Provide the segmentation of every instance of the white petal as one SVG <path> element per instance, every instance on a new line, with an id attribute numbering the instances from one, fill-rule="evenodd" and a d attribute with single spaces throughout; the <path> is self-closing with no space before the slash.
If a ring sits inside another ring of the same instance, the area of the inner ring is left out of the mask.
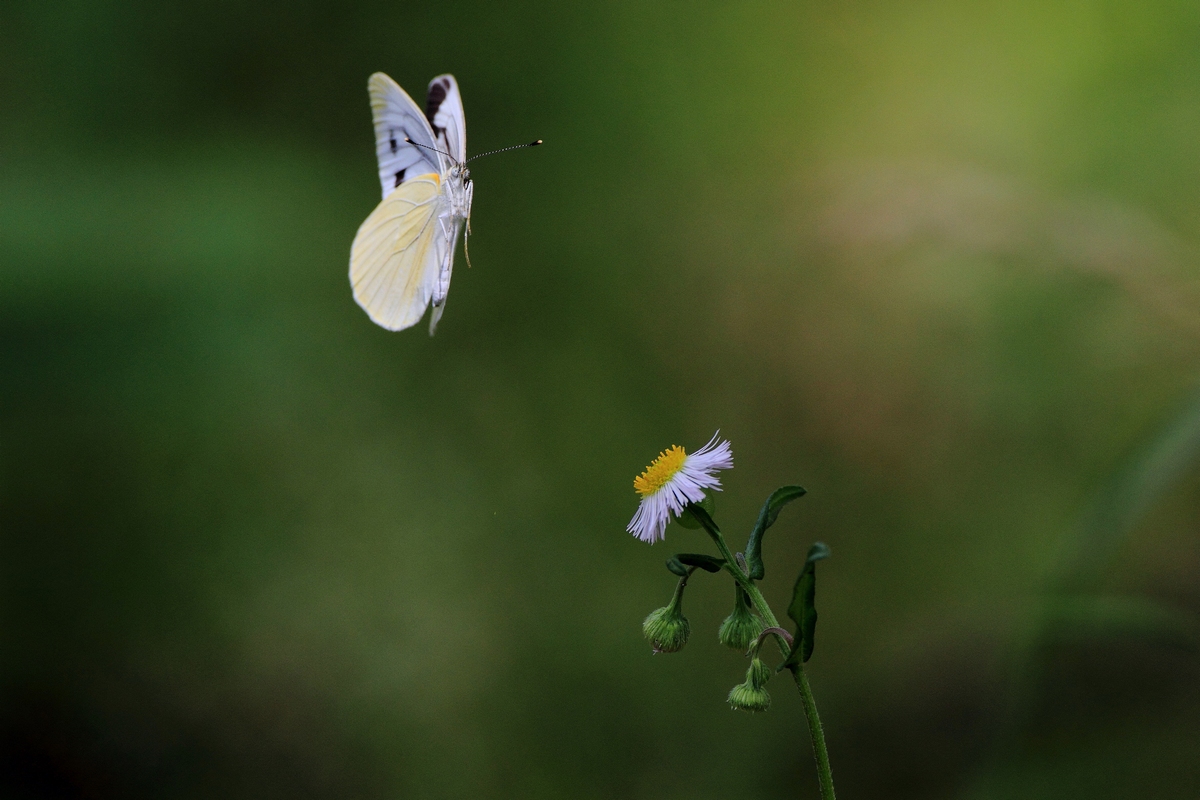
<path id="1" fill-rule="evenodd" d="M 698 503 L 704 499 L 706 489 L 720 489 L 720 482 L 715 472 L 734 466 L 729 441 L 718 440 L 719 430 L 704 447 L 685 458 L 684 464 L 672 478 L 655 492 L 642 498 L 638 508 L 627 530 L 641 540 L 651 543 L 665 539 L 665 529 L 672 515 L 678 518 L 689 503 Z"/>
<path id="2" fill-rule="evenodd" d="M 657 541 L 665 538 L 665 528 L 669 521 L 670 512 L 668 502 L 668 496 L 662 490 L 643 498 L 636 512 L 627 529 L 639 539 L 652 544 Z"/>

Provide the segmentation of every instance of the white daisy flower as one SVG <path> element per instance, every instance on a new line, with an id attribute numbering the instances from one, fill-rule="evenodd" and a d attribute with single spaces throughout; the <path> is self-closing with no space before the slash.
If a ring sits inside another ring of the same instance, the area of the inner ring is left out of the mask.
<path id="1" fill-rule="evenodd" d="M 674 446 L 662 452 L 634 481 L 634 487 L 642 500 L 627 530 L 642 541 L 652 543 L 665 538 L 665 528 L 673 514 L 677 518 L 689 503 L 698 503 L 704 499 L 706 489 L 720 489 L 720 482 L 714 474 L 719 470 L 730 468 L 734 465 L 729 441 L 718 440 L 719 430 L 704 447 L 689 456 L 681 446 Z"/>

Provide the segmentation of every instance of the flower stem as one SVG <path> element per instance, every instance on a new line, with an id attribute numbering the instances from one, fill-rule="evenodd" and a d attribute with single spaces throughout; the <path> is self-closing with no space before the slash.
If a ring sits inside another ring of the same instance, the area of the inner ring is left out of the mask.
<path id="1" fill-rule="evenodd" d="M 808 724 L 817 770 L 822 800 L 835 800 L 834 786 L 825 737 L 813 693 L 802 664 L 797 663 L 790 668 L 800 693 L 805 714 Z M 756 608 L 770 627 L 778 627 L 778 623 L 758 588 L 745 576 L 740 581 Z M 781 636 L 775 634 L 785 658 L 790 654 L 790 650 Z"/>
<path id="2" fill-rule="evenodd" d="M 831 768 L 823 730 L 812 691 L 802 665 L 797 664 L 791 671 L 799 690 L 807 719 L 816 763 L 822 800 L 835 800 L 835 795 Z"/>
<path id="3" fill-rule="evenodd" d="M 790 668 L 800 693 L 808 725 L 818 773 L 818 778 L 822 800 L 835 800 L 835 793 L 825 737 L 813 694 L 802 664 L 798 662 Z M 746 593 L 768 628 L 779 628 L 778 622 L 758 587 L 740 567 L 730 551 L 719 529 L 706 515 L 696 516 L 715 543 L 725 561 L 725 568 Z M 786 640 L 776 632 L 774 636 L 785 659 L 790 655 L 791 648 Z"/>

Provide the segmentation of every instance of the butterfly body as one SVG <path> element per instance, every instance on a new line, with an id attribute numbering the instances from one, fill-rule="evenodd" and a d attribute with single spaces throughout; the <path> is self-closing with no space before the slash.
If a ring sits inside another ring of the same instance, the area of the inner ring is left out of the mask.
<path id="1" fill-rule="evenodd" d="M 441 262 L 431 297 L 434 317 L 431 321 L 431 335 L 441 315 L 449 289 L 455 246 L 465 223 L 469 225 L 473 188 L 466 165 L 453 165 L 441 181 L 441 195 L 438 216 L 439 234 L 443 241 L 449 242 L 449 251 Z"/>
<path id="2" fill-rule="evenodd" d="M 430 334 L 434 333 L 448 294 L 456 245 L 464 226 L 468 230 L 474 188 L 465 161 L 465 122 L 460 95 L 453 76 L 443 74 L 430 81 L 425 111 L 421 111 L 407 94 L 387 75 L 376 72 L 368 81 L 376 138 L 376 150 L 383 199 L 360 227 L 351 248 L 350 279 L 356 301 L 376 323 L 390 330 L 400 330 L 416 324 L 431 305 Z"/>

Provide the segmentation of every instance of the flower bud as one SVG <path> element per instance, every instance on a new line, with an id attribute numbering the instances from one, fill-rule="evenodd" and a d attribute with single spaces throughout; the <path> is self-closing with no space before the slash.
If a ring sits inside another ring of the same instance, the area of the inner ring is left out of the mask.
<path id="1" fill-rule="evenodd" d="M 680 580 L 670 604 L 651 612 L 643 621 L 643 632 L 655 652 L 671 653 L 680 650 L 686 643 L 690 634 L 690 625 L 681 610 L 683 590 L 686 584 L 686 578 Z"/>
<path id="2" fill-rule="evenodd" d="M 728 701 L 733 709 L 753 712 L 760 712 L 768 709 L 771 702 L 770 696 L 764 686 L 771 676 L 771 671 L 760 659 L 754 658 L 750 667 L 747 672 L 745 682 L 736 686 L 729 692 Z"/>
<path id="3" fill-rule="evenodd" d="M 767 683 L 771 678 L 773 674 L 771 670 L 763 661 L 756 657 L 752 661 L 751 665 L 747 673 L 747 679 L 755 686 L 759 688 L 764 688 Z"/>
<path id="4" fill-rule="evenodd" d="M 722 623 L 718 632 L 719 642 L 723 645 L 739 651 L 744 652 L 754 643 L 765 628 L 761 619 L 751 611 L 748 600 L 742 588 L 735 585 L 735 606 L 732 612 Z"/>

